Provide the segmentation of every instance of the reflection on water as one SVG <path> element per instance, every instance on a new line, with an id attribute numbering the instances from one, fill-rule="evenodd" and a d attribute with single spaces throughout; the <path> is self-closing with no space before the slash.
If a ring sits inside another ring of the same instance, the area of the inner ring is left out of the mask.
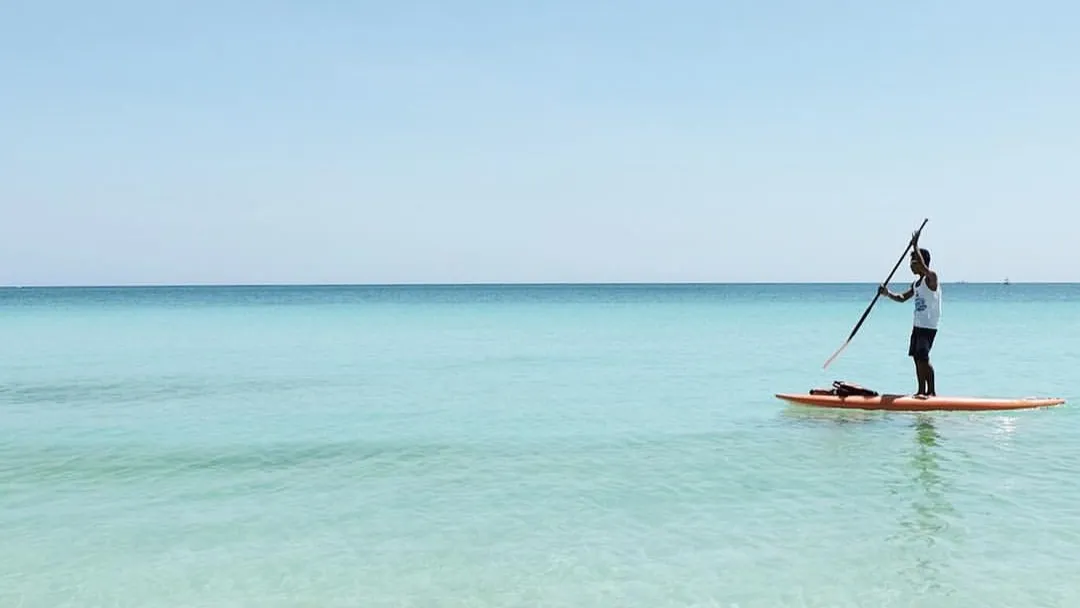
<path id="1" fill-rule="evenodd" d="M 856 410 L 835 410 L 792 406 L 782 413 L 787 420 L 806 425 L 863 425 L 908 419 L 912 422 L 896 430 L 913 432 L 901 452 L 891 459 L 892 467 L 886 488 L 895 509 L 899 514 L 896 531 L 885 539 L 903 556 L 899 573 L 913 595 L 940 598 L 955 593 L 955 586 L 949 583 L 946 569 L 959 529 L 953 525 L 957 513 L 949 498 L 955 489 L 948 462 L 948 442 L 938 427 L 945 416 L 933 413 L 897 413 Z M 1012 431 L 1011 422 L 999 422 L 995 432 L 999 441 L 1007 445 Z M 890 428 L 885 432 L 891 435 L 895 429 Z"/>
<path id="2" fill-rule="evenodd" d="M 996 444 L 1003 449 L 1012 449 L 1012 444 L 1013 436 L 1016 430 L 1016 418 L 1011 416 L 1000 416 L 992 420 L 994 426 L 991 435 Z"/>
<path id="3" fill-rule="evenodd" d="M 781 415 L 793 421 L 810 423 L 821 422 L 827 422 L 840 424 L 849 423 L 865 423 L 885 420 L 890 412 L 876 410 L 841 409 L 812 407 L 789 405 L 781 411 Z"/>
<path id="4" fill-rule="evenodd" d="M 947 556 L 948 549 L 949 517 L 955 512 L 947 497 L 950 487 L 939 460 L 943 438 L 934 425 L 932 417 L 928 415 L 917 415 L 914 423 L 915 445 L 911 453 L 906 479 L 893 484 L 891 493 L 899 499 L 910 497 L 909 509 L 905 509 L 899 523 L 900 531 L 888 540 L 900 542 L 905 551 L 910 553 L 915 563 L 908 572 L 910 581 L 915 587 L 925 591 L 942 590 L 940 565 Z"/>

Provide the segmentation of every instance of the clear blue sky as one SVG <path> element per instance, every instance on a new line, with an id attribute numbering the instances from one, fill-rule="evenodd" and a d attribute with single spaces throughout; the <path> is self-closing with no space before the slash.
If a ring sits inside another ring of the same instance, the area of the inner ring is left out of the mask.
<path id="1" fill-rule="evenodd" d="M 287 283 L 606 281 L 881 281 L 923 217 L 930 217 L 924 240 L 945 280 L 1080 281 L 1080 5 L 1071 2 L 933 1 L 494 1 L 119 1 L 5 0 L 0 9 L 0 284 Z"/>

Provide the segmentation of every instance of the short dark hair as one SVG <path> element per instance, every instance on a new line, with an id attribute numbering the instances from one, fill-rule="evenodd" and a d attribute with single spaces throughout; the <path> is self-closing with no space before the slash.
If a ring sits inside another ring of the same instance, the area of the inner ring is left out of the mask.
<path id="1" fill-rule="evenodd" d="M 931 258 L 929 250 L 924 248 L 920 248 L 919 250 L 922 258 L 926 266 L 930 266 L 930 262 Z"/>

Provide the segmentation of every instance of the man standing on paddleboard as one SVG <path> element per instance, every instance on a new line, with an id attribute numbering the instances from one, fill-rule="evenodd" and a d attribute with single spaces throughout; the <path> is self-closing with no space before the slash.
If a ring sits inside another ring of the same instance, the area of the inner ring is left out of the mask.
<path id="1" fill-rule="evenodd" d="M 919 387 L 915 397 L 936 396 L 935 377 L 934 369 L 930 362 L 929 356 L 937 331 L 941 308 L 941 289 L 936 272 L 930 269 L 930 251 L 918 246 L 919 233 L 915 232 L 910 243 L 912 249 L 910 267 L 913 273 L 920 277 L 902 294 L 894 294 L 884 285 L 879 286 L 879 293 L 897 302 L 905 302 L 914 297 L 915 305 L 913 324 L 908 353 L 914 360 Z"/>

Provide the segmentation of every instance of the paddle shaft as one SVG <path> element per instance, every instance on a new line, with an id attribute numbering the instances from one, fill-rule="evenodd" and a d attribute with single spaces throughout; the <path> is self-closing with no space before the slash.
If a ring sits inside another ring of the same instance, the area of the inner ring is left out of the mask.
<path id="1" fill-rule="evenodd" d="M 853 338 L 867 317 L 873 307 L 880 296 L 880 292 L 876 292 L 874 297 L 854 328 L 848 338 L 849 342 Z M 907 255 L 911 245 L 910 242 L 892 270 L 882 284 L 887 285 Z M 928 220 L 924 219 L 916 234 L 920 234 Z"/>
<path id="2" fill-rule="evenodd" d="M 854 337 L 866 319 L 879 298 L 881 294 L 878 291 L 856 324 L 845 342 L 837 352 L 827 361 L 823 367 L 827 367 L 832 360 L 839 354 Z M 883 283 L 887 285 L 907 255 L 911 245 L 910 241 L 896 264 Z M 915 234 L 920 234 L 928 221 L 926 217 Z"/>

